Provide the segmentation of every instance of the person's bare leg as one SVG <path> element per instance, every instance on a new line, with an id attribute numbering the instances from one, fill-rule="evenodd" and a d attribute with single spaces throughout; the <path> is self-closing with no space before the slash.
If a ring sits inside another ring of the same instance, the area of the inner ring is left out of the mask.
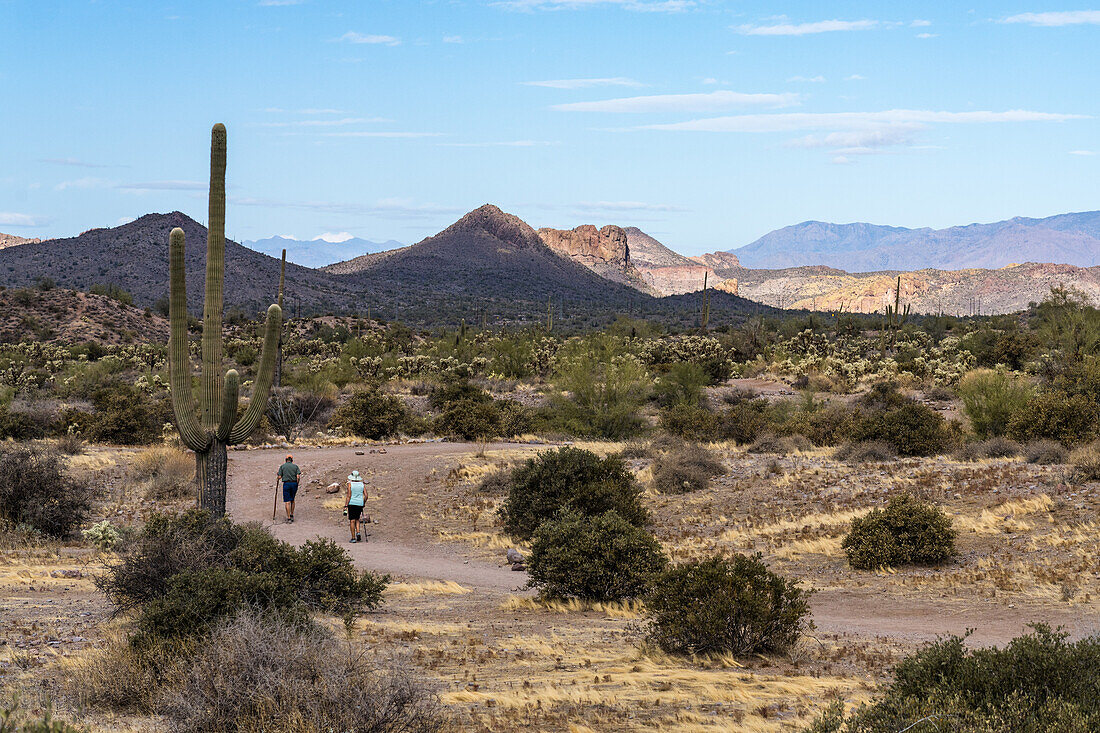
<path id="1" fill-rule="evenodd" d="M 294 515 L 294 507 L 295 501 L 285 502 L 285 506 L 288 519 L 292 519 Z"/>

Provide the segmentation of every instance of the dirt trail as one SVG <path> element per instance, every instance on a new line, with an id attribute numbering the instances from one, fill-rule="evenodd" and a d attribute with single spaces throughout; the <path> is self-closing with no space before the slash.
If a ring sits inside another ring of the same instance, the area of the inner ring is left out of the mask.
<path id="1" fill-rule="evenodd" d="M 447 469 L 478 449 L 473 444 L 427 443 L 385 447 L 386 453 L 370 453 L 370 447 L 295 448 L 293 455 L 304 473 L 293 524 L 286 524 L 280 497 L 276 522 L 271 521 L 276 471 L 285 453 L 272 450 L 240 451 L 230 453 L 228 480 L 228 509 L 237 521 L 259 521 L 269 526 L 278 538 L 297 544 L 319 536 L 331 538 L 345 546 L 359 566 L 401 577 L 451 581 L 494 595 L 520 591 L 527 579 L 526 573 L 512 572 L 502 559 L 499 566 L 480 559 L 456 543 L 440 543 L 419 528 L 419 510 L 413 497 L 433 470 Z M 1013 607 L 994 599 L 984 602 L 902 598 L 868 590 L 830 589 L 816 593 L 812 601 L 814 619 L 819 631 L 858 637 L 881 637 L 909 643 L 928 641 L 945 634 L 961 634 L 973 628 L 972 644 L 1002 644 L 1024 632 L 1028 623 L 1040 621 L 1065 628 L 1075 638 L 1100 632 L 1100 604 L 1069 608 L 1034 605 Z M 370 496 L 366 510 L 380 522 L 369 526 L 372 535 L 367 543 L 348 544 L 347 523 L 339 512 L 322 505 L 335 497 L 324 492 L 328 483 L 342 482 L 354 467 L 366 475 Z M 516 443 L 484 446 L 488 450 L 517 449 Z"/>
<path id="2" fill-rule="evenodd" d="M 259 521 L 271 527 L 276 537 L 295 544 L 317 537 L 328 537 L 344 545 L 359 566 L 399 576 L 451 581 L 470 587 L 501 592 L 513 591 L 527 582 L 526 574 L 513 571 L 501 561 L 500 566 L 484 562 L 454 543 L 442 544 L 425 535 L 418 525 L 419 510 L 411 497 L 428 474 L 452 463 L 463 454 L 471 454 L 478 449 L 469 444 L 427 443 L 385 446 L 385 453 L 371 453 L 371 447 L 341 447 L 296 449 L 291 452 L 304 475 L 297 497 L 294 524 L 286 524 L 280 495 L 275 523 L 271 521 L 276 471 L 286 455 L 281 450 L 231 451 L 228 472 L 228 509 L 236 521 Z M 342 485 L 353 468 L 361 471 L 366 479 L 369 497 L 365 512 L 379 521 L 366 528 L 371 534 L 368 542 L 349 544 L 348 523 L 339 511 L 323 507 L 324 502 L 343 495 L 327 495 L 324 488 L 335 481 Z M 518 447 L 512 443 L 485 446 L 490 450 Z"/>

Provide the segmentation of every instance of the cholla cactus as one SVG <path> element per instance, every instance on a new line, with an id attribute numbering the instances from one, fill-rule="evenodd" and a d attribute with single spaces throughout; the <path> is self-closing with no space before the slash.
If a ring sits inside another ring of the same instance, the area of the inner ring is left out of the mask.
<path id="1" fill-rule="evenodd" d="M 222 325 L 223 313 L 226 129 L 219 122 L 212 129 L 208 235 L 202 343 L 202 369 L 197 412 L 192 391 L 187 329 L 187 303 L 184 261 L 184 232 L 178 227 L 170 233 L 170 309 L 169 373 L 172 403 L 181 442 L 196 454 L 196 477 L 199 506 L 221 516 L 225 513 L 226 492 L 227 446 L 241 442 L 255 430 L 264 413 L 274 373 L 275 356 L 282 323 L 281 309 L 277 303 L 268 307 L 264 342 L 251 400 L 245 413 L 238 421 L 237 414 L 240 379 L 236 369 L 221 374 L 223 350 Z"/>

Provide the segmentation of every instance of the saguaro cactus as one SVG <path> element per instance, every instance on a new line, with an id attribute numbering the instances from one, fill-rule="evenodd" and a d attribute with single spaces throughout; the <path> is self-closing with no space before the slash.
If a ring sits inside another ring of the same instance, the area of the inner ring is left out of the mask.
<path id="1" fill-rule="evenodd" d="M 253 432 L 263 416 L 271 387 L 282 319 L 280 306 L 274 303 L 268 308 L 265 334 L 260 363 L 254 383 L 252 397 L 243 416 L 237 420 L 239 375 L 233 368 L 221 374 L 223 349 L 222 330 L 223 312 L 226 138 L 225 126 L 219 123 L 212 128 L 208 235 L 202 341 L 202 363 L 198 412 L 192 390 L 187 328 L 187 303 L 184 260 L 185 240 L 183 229 L 175 228 L 170 232 L 170 307 L 169 375 L 173 408 L 182 442 L 196 454 L 196 478 L 199 506 L 220 516 L 225 513 L 226 495 L 227 446 L 242 442 Z"/>

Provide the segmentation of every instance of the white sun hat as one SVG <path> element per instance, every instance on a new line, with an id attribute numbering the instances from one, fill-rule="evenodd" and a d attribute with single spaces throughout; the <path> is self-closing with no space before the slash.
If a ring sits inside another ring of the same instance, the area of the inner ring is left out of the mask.
<path id="1" fill-rule="evenodd" d="M 349 481 L 360 481 L 362 480 L 361 476 L 357 470 L 353 470 L 351 474 L 347 477 Z"/>

